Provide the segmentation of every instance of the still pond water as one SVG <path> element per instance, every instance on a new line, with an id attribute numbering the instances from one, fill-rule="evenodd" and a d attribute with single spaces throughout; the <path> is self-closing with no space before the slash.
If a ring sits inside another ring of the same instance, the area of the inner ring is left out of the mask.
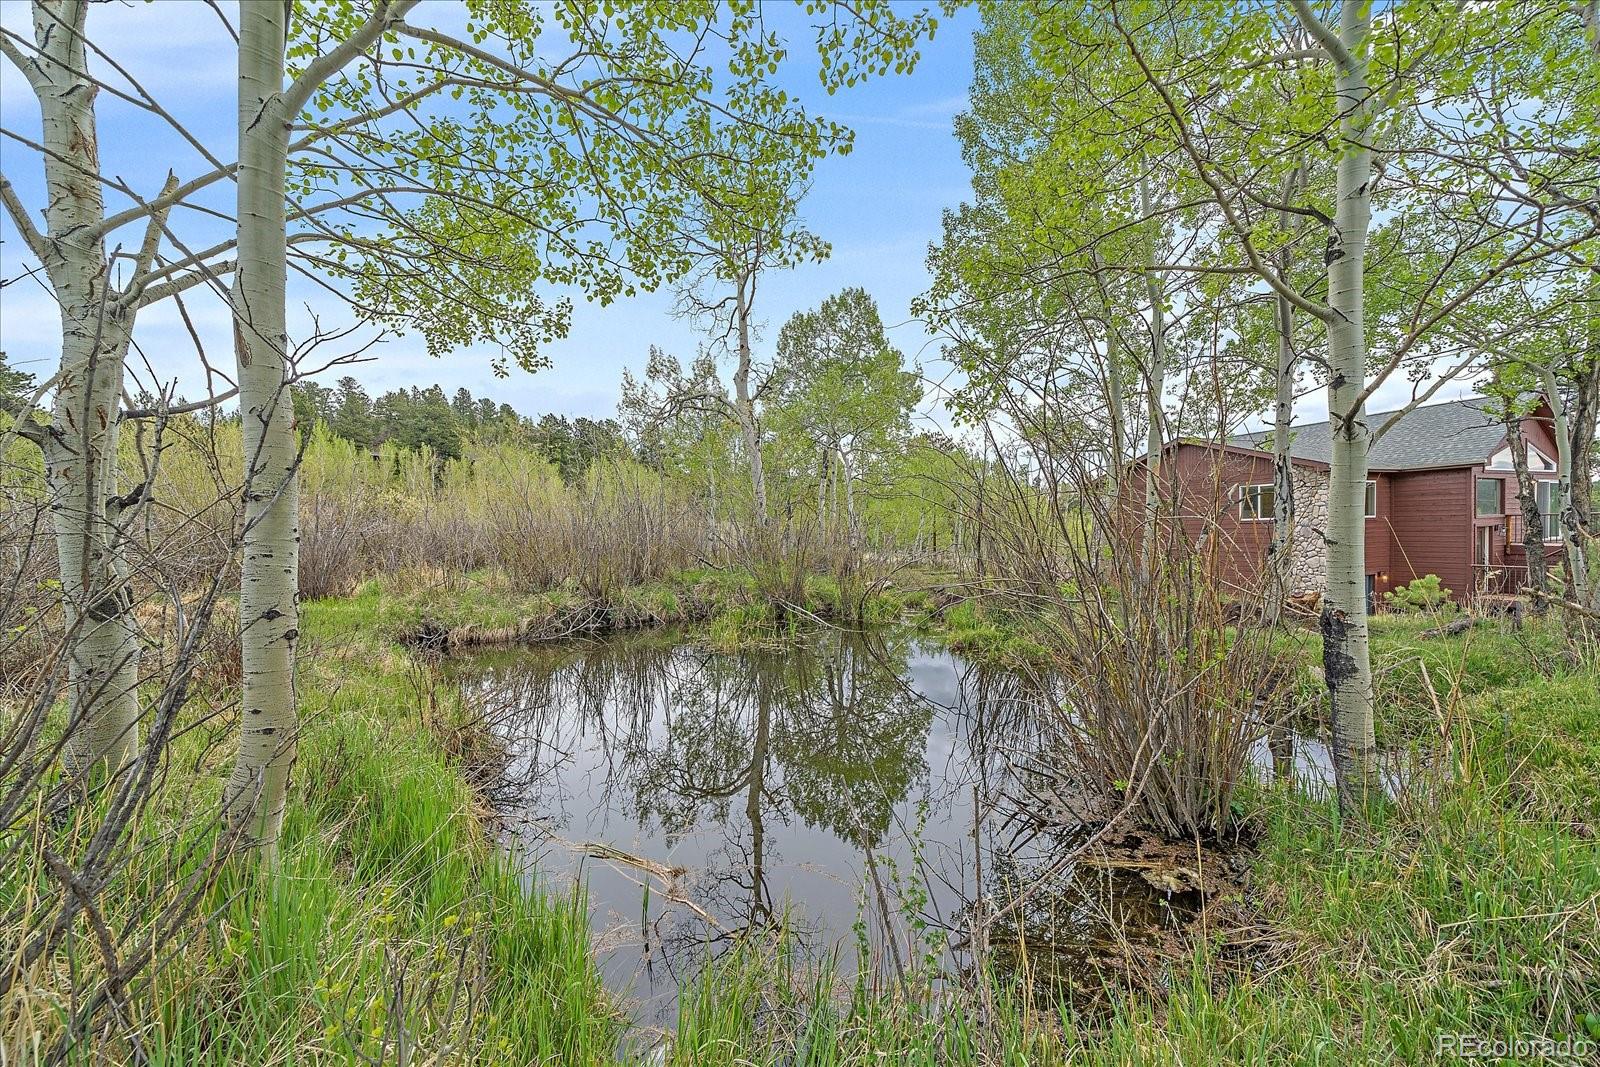
<path id="1" fill-rule="evenodd" d="M 708 955 L 781 920 L 794 941 L 815 959 L 832 953 L 841 972 L 853 972 L 863 956 L 877 962 L 931 952 L 953 968 L 963 966 L 967 910 L 981 887 L 986 901 L 1010 900 L 1063 843 L 1017 814 L 1043 746 L 1025 709 L 1062 698 L 1050 679 L 973 664 L 906 633 L 818 630 L 777 651 L 715 654 L 661 631 L 529 648 L 453 661 L 448 669 L 506 742 L 513 757 L 500 801 L 511 849 L 550 890 L 585 885 L 602 972 L 642 1026 L 671 1025 L 679 984 L 692 978 Z M 1147 886 L 1113 872 L 1066 872 L 1044 911 L 1025 914 L 1030 938 L 1061 947 L 1092 945 L 1111 919 L 1159 923 L 1164 901 Z M 1301 745 L 1301 771 L 1317 777 L 1320 753 Z"/>

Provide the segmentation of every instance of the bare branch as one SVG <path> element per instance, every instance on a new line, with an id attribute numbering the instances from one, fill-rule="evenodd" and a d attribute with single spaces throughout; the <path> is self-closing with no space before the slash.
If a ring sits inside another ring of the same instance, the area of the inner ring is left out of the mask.
<path id="1" fill-rule="evenodd" d="M 1178 134 L 1180 143 L 1202 181 L 1212 190 L 1213 198 L 1255 273 L 1277 293 L 1299 309 L 1325 322 L 1332 322 L 1335 316 L 1333 310 L 1327 306 L 1307 298 L 1285 280 L 1262 259 L 1250 235 L 1250 228 L 1238 216 L 1226 191 L 1212 173 L 1191 137 L 1189 130 L 1166 85 L 1147 64 L 1142 52 L 1119 20 L 1113 17 L 1113 22 L 1147 81 L 1161 98 Z"/>
<path id="2" fill-rule="evenodd" d="M 42 83 L 36 66 L 9 40 L 9 34 L 0 34 L 0 54 L 5 56 L 27 80 L 37 93 Z"/>
<path id="3" fill-rule="evenodd" d="M 29 250 L 41 263 L 45 261 L 48 248 L 48 242 L 33 223 L 10 181 L 0 173 L 0 199 Z"/>
<path id="4" fill-rule="evenodd" d="M 235 386 L 223 392 L 199 401 L 176 405 L 123 409 L 118 417 L 125 421 L 162 417 L 191 413 L 216 407 L 237 395 L 239 389 Z"/>
<path id="5" fill-rule="evenodd" d="M 131 282 L 137 282 L 150 267 L 158 250 L 161 237 L 170 208 L 162 208 L 152 212 L 149 217 L 144 238 L 132 272 Z M 163 193 L 170 193 L 177 183 L 176 176 L 169 170 L 167 181 L 163 187 Z"/>

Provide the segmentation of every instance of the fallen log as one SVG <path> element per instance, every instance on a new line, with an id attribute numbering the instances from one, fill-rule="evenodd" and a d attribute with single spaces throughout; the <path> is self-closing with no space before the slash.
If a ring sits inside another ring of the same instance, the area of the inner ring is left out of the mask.
<path id="1" fill-rule="evenodd" d="M 1466 632 L 1475 626 L 1481 620 L 1472 616 L 1462 616 L 1452 620 L 1444 625 L 1420 632 L 1420 637 L 1425 638 L 1432 638 L 1444 636 L 1455 636 Z"/>

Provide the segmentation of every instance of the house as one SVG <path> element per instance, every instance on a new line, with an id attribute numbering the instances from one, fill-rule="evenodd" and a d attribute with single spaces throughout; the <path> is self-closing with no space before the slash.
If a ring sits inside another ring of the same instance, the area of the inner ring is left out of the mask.
<path id="1" fill-rule="evenodd" d="M 1366 496 L 1366 560 L 1369 603 L 1380 605 L 1382 593 L 1432 572 L 1459 598 L 1517 589 L 1526 570 L 1521 511 L 1505 429 L 1486 398 L 1419 406 L 1400 419 L 1371 449 Z M 1274 503 L 1271 431 L 1258 431 L 1217 441 L 1183 440 L 1167 445 L 1163 483 L 1190 538 L 1217 537 L 1224 577 L 1247 584 L 1260 574 L 1271 537 Z M 1291 545 L 1290 592 L 1325 591 L 1325 548 L 1321 535 L 1326 524 L 1331 433 L 1328 421 L 1295 426 L 1291 446 L 1297 525 Z M 1559 542 L 1555 513 L 1556 450 L 1549 408 L 1543 405 L 1522 423 L 1543 519 L 1543 539 L 1554 551 Z M 1368 413 L 1369 426 L 1383 426 L 1392 413 Z"/>

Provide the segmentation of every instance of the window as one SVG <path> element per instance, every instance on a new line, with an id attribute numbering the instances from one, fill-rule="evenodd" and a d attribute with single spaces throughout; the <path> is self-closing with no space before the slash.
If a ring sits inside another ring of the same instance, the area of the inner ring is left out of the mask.
<path id="1" fill-rule="evenodd" d="M 1377 514 L 1377 493 L 1375 480 L 1368 480 L 1365 485 L 1365 502 L 1364 513 L 1366 518 L 1375 518 Z"/>
<path id="2" fill-rule="evenodd" d="M 1497 478 L 1478 478 L 1476 482 L 1476 514 L 1480 517 L 1498 516 L 1503 514 L 1502 497 L 1502 481 Z"/>
<path id="3" fill-rule="evenodd" d="M 1542 536 L 1545 541 L 1560 540 L 1557 482 L 1546 480 L 1535 482 L 1537 502 L 1542 521 Z"/>
<path id="4" fill-rule="evenodd" d="M 1527 446 L 1527 459 L 1529 470 L 1539 472 L 1554 472 L 1555 462 L 1531 443 Z M 1511 449 L 1507 447 L 1502 449 L 1491 457 L 1488 469 L 1498 471 L 1511 471 L 1515 470 Z"/>
<path id="5" fill-rule="evenodd" d="M 1241 520 L 1250 521 L 1272 520 L 1275 508 L 1275 489 L 1271 483 L 1243 485 L 1238 488 L 1239 514 Z"/>

